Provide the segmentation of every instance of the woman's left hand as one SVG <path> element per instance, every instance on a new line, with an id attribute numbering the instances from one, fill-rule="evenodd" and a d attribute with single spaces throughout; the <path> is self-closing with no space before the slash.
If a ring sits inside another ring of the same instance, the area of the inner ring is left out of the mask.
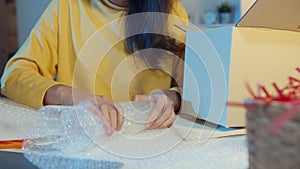
<path id="1" fill-rule="evenodd" d="M 176 119 L 176 115 L 174 109 L 175 106 L 176 108 L 176 105 L 180 104 L 180 98 L 176 92 L 177 91 L 173 91 L 168 90 L 164 91 L 161 91 L 153 94 L 147 95 L 136 95 L 133 97 L 133 101 L 154 101 L 155 105 L 150 114 L 147 121 L 147 125 L 148 129 L 159 129 L 164 128 L 171 127 L 173 123 Z"/>

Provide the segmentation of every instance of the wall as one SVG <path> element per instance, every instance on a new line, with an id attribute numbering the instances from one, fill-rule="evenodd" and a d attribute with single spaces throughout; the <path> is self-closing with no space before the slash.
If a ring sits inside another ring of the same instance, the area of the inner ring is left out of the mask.
<path id="1" fill-rule="evenodd" d="M 4 50 L 12 52 L 16 50 L 18 46 L 17 45 L 17 40 L 16 13 L 16 6 L 15 1 L 11 0 L 9 1 L 1 1 L 0 4 L 0 26 L 1 24 L 0 31 L 0 46 L 1 50 L 5 49 Z"/>
<path id="2" fill-rule="evenodd" d="M 18 37 L 18 41 L 19 47 L 25 41 L 32 28 L 35 24 L 38 19 L 47 6 L 49 4 L 50 0 L 16 0 L 17 8 L 17 13 Z"/>
<path id="3" fill-rule="evenodd" d="M 10 56 L 15 53 L 15 52 L 18 48 L 17 39 L 18 39 L 17 35 L 16 10 L 16 5 L 14 0 L 0 0 L 0 51 L 0 76 L 1 76 L 5 65 Z"/>
<path id="4" fill-rule="evenodd" d="M 18 44 L 21 45 L 25 40 L 33 26 L 38 19 L 42 12 L 46 7 L 49 4 L 50 0 L 16 0 L 17 5 L 18 31 L 18 38 L 19 36 Z M 237 22 L 242 14 L 252 5 L 255 0 L 181 0 L 183 4 L 187 10 L 190 16 L 194 17 L 196 16 L 201 21 L 201 16 L 204 12 L 209 11 L 216 11 L 217 7 L 223 2 L 230 1 L 231 5 L 234 6 L 234 22 Z"/>
<path id="5" fill-rule="evenodd" d="M 236 22 L 240 17 L 240 1 L 244 1 L 242 0 L 181 0 L 182 3 L 185 7 L 187 9 L 188 13 L 190 16 L 191 21 L 197 24 L 202 22 L 202 16 L 205 12 L 210 11 L 218 12 L 217 11 L 217 7 L 221 4 L 225 2 L 229 2 L 233 7 L 234 8 L 233 15 L 233 21 Z"/>
<path id="6" fill-rule="evenodd" d="M 216 11 L 217 6 L 223 2 L 226 2 L 226 0 L 181 0 L 182 3 L 185 7 L 190 15 L 194 15 L 198 13 L 201 13 L 212 10 L 215 11 Z"/>

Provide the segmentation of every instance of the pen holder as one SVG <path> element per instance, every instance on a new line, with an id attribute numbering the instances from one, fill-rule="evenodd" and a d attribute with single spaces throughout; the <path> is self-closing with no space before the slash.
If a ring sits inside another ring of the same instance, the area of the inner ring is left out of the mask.
<path id="1" fill-rule="evenodd" d="M 300 125 L 300 110 L 298 110 L 297 114 L 276 133 L 272 132 L 270 125 L 284 112 L 290 108 L 285 103 L 272 103 L 270 104 L 262 104 L 255 108 L 247 108 L 247 134 L 249 153 L 249 161 L 250 169 L 280 169 L 284 168 L 295 169 L 300 167 L 300 131 L 299 133 Z"/>

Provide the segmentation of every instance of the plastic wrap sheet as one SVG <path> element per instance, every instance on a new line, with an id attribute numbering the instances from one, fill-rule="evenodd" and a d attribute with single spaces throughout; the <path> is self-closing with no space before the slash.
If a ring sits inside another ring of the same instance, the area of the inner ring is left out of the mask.
<path id="1" fill-rule="evenodd" d="M 102 119 L 91 113 L 85 105 L 80 105 L 72 107 L 54 106 L 50 106 L 44 107 L 38 111 L 21 106 L 5 99 L 1 99 L 0 120 L 4 121 L 12 127 L 21 132 L 26 132 L 27 141 L 24 147 L 25 157 L 31 162 L 40 168 L 127 168 L 131 169 L 138 168 L 222 168 L 239 168 L 243 169 L 248 167 L 248 157 L 246 141 L 246 137 L 213 139 L 205 139 L 206 141 L 201 141 L 201 135 L 210 130 L 203 126 L 203 128 L 191 129 L 193 123 L 186 124 L 183 119 L 178 118 L 171 128 L 158 130 L 147 130 L 144 122 L 154 104 L 137 102 L 131 103 L 121 103 L 125 111 L 125 122 L 121 131 L 108 137 L 104 134 Z M 204 134 L 205 138 L 209 134 Z"/>
<path id="2" fill-rule="evenodd" d="M 28 139 L 24 147 L 33 151 L 45 152 L 48 154 L 49 150 L 59 153 L 66 153 L 79 152 L 87 149 L 95 144 L 106 144 L 117 139 L 113 139 L 118 136 L 128 137 L 133 136 L 137 133 L 141 132 L 146 129 L 146 120 L 152 108 L 153 103 L 149 102 L 131 102 L 129 103 L 123 103 L 119 104 L 124 108 L 124 124 L 120 132 L 116 132 L 111 136 L 106 136 L 104 128 L 104 123 L 100 115 L 97 115 L 91 111 L 88 105 L 84 103 L 74 106 L 46 106 L 37 111 L 28 124 L 27 129 L 27 137 Z"/>
<path id="3" fill-rule="evenodd" d="M 125 169 L 138 169 L 142 168 L 149 169 L 157 168 L 168 169 L 184 168 L 199 169 L 218 169 L 223 168 L 240 169 L 244 169 L 248 168 L 247 157 L 248 159 L 246 144 L 246 140 L 243 136 L 239 138 L 213 139 L 203 144 L 196 142 L 185 141 L 178 145 L 173 149 L 160 155 L 149 158 L 141 159 L 135 159 L 116 156 L 108 152 L 104 151 L 100 147 L 96 146 L 84 152 L 77 153 L 66 155 L 61 155 L 58 157 L 54 155 L 49 155 L 46 157 L 40 154 L 26 154 L 27 159 L 40 168 L 113 168 L 119 168 L 120 166 Z"/>

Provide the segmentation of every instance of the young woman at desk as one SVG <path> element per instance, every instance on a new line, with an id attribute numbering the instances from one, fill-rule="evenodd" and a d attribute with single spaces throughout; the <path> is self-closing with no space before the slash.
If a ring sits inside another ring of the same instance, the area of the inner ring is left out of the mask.
<path id="1" fill-rule="evenodd" d="M 113 20 L 121 17 L 143 12 L 160 12 L 175 15 L 187 21 L 187 15 L 185 10 L 179 0 L 73 0 L 53 0 L 50 4 L 33 29 L 27 40 L 17 53 L 8 63 L 1 81 L 1 90 L 4 95 L 18 102 L 38 108 L 44 105 L 75 105 L 82 101 L 87 102 L 97 113 L 101 115 L 112 129 L 117 131 L 121 129 L 124 119 L 122 115 L 122 111 L 114 102 L 131 100 L 112 98 L 112 84 L 113 74 L 124 59 L 135 52 L 145 49 L 156 48 L 166 50 L 173 53 L 179 58 L 183 57 L 184 44 L 170 37 L 156 34 L 141 34 L 129 37 L 120 43 L 114 46 L 105 56 L 98 68 L 97 75 L 94 80 L 94 84 L 84 84 L 96 86 L 94 92 L 87 91 L 84 89 L 74 86 L 74 72 L 80 51 L 89 38 L 97 31 Z M 175 115 L 180 109 L 181 98 L 178 90 L 181 86 L 181 82 L 173 79 L 182 79 L 182 70 L 177 62 L 172 61 L 169 66 L 173 68 L 172 72 L 177 72 L 170 75 L 158 69 L 149 69 L 138 73 L 130 83 L 128 91 L 128 97 L 135 101 L 147 101 L 152 98 L 156 104 L 149 117 L 153 119 L 146 125 L 151 129 L 165 128 L 171 126 L 175 119 Z M 167 23 L 157 24 L 153 21 L 147 20 L 139 20 L 139 24 L 157 29 L 167 29 Z M 151 65 L 153 63 L 160 64 L 153 54 L 149 56 L 141 59 Z M 105 39 L 96 52 L 103 54 L 109 41 Z M 125 32 L 131 29 L 135 29 L 135 25 L 131 23 L 125 23 Z M 125 79 L 115 79 L 114 85 L 121 89 L 125 86 L 118 86 Z M 135 57 L 131 61 L 135 64 L 139 64 L 139 58 Z M 114 38 L 114 34 L 102 34 L 107 38 Z M 81 82 L 84 82 L 87 75 L 83 73 L 81 75 Z M 155 88 L 160 90 L 160 92 L 153 92 Z M 174 25 L 169 29 L 178 29 Z M 125 72 L 130 70 L 123 70 L 126 79 Z M 72 99 L 76 96 L 76 102 Z M 134 66 L 128 67 L 134 69 Z"/>

